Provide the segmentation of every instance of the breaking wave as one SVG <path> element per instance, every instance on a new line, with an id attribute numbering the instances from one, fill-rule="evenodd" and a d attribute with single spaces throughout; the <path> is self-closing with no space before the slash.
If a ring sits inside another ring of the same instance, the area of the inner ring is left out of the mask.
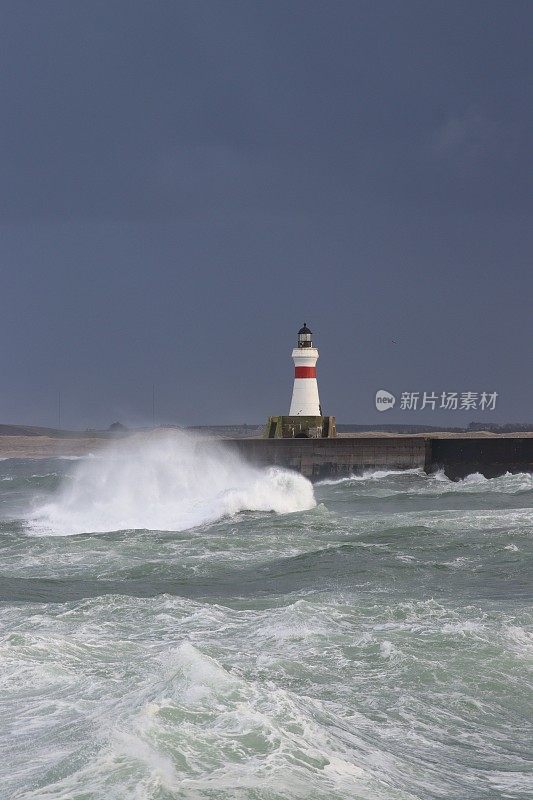
<path id="1" fill-rule="evenodd" d="M 362 482 L 370 480 L 374 481 L 378 481 L 384 478 L 413 475 L 425 476 L 424 471 L 420 468 L 414 468 L 410 469 L 366 470 L 360 474 L 352 474 L 338 478 L 325 479 L 319 482 L 319 485 L 338 485 L 346 483 L 353 483 Z"/>
<path id="2" fill-rule="evenodd" d="M 102 452 L 100 457 L 82 461 L 76 468 L 68 483 L 64 482 L 54 500 L 38 509 L 30 517 L 32 531 L 38 534 L 57 535 L 137 529 L 182 531 L 244 511 L 261 511 L 282 514 L 306 510 L 316 506 L 312 484 L 299 474 L 276 467 L 262 469 L 245 462 L 239 455 L 218 442 L 181 432 L 172 432 L 150 437 L 138 436 L 119 442 Z"/>
<path id="3" fill-rule="evenodd" d="M 495 492 L 507 494 L 516 494 L 533 491 L 533 474 L 524 472 L 514 473 L 508 472 L 498 477 L 488 478 L 477 472 L 467 475 L 464 479 L 454 480 L 448 478 L 442 470 L 427 475 L 421 468 L 401 470 L 367 470 L 360 474 L 354 474 L 335 479 L 326 479 L 317 484 L 324 486 L 333 486 L 345 484 L 362 484 L 361 489 L 375 485 L 383 493 L 405 495 L 408 490 L 411 494 L 429 494 L 434 495 L 462 493 L 475 494 L 480 493 Z"/>

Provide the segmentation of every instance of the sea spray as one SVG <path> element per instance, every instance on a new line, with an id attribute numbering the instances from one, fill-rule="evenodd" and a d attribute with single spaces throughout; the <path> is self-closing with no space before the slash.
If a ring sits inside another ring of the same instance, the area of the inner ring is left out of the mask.
<path id="1" fill-rule="evenodd" d="M 312 485 L 308 480 L 294 472 L 274 467 L 260 468 L 245 462 L 238 454 L 220 442 L 179 431 L 129 437 L 114 443 L 96 458 L 80 461 L 69 480 L 63 484 L 54 500 L 31 514 L 32 530 L 37 533 L 64 535 L 88 532 L 105 532 L 134 529 L 182 531 L 243 511 L 261 511 L 282 514 L 306 510 L 316 506 Z"/>

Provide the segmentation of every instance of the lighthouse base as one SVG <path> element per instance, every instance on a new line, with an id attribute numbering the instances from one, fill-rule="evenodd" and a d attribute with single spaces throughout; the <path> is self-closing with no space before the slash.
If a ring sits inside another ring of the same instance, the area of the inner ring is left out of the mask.
<path id="1" fill-rule="evenodd" d="M 335 417 L 331 416 L 270 416 L 264 430 L 263 438 L 334 438 L 336 435 L 336 426 Z"/>

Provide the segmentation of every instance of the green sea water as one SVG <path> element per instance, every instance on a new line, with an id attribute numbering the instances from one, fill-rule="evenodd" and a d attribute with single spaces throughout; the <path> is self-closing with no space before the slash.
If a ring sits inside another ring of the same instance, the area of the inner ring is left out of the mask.
<path id="1" fill-rule="evenodd" d="M 528 473 L 486 480 L 477 474 L 457 483 L 418 472 L 377 472 L 312 487 L 304 478 L 278 470 L 255 470 L 215 445 L 199 450 L 191 439 L 177 437 L 147 447 L 144 443 L 83 460 L 7 460 L 0 462 L 0 797 L 75 800 L 168 800 L 172 798 L 276 800 L 299 798 L 338 800 L 526 799 L 533 795 L 532 731 L 532 587 L 533 479 Z"/>

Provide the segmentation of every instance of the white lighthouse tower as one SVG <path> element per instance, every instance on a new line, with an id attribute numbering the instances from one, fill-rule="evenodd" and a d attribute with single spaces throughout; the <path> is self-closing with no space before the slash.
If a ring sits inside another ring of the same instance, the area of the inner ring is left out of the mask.
<path id="1" fill-rule="evenodd" d="M 311 339 L 312 333 L 305 323 L 299 331 L 297 347 L 293 349 L 292 356 L 295 366 L 295 372 L 293 390 L 289 416 L 300 416 L 317 417 L 321 416 L 321 412 L 316 374 L 316 365 L 319 355 L 318 349 L 314 347 Z"/>
<path id="2" fill-rule="evenodd" d="M 334 416 L 323 416 L 320 404 L 316 375 L 316 363 L 319 356 L 318 349 L 313 346 L 311 331 L 304 322 L 303 327 L 299 330 L 297 347 L 293 349 L 292 353 L 295 369 L 293 390 L 289 416 L 269 416 L 263 434 L 264 438 L 271 439 L 303 439 L 334 438 L 336 434 L 336 421 Z M 296 460 L 309 451 L 305 450 L 294 451 Z"/>

